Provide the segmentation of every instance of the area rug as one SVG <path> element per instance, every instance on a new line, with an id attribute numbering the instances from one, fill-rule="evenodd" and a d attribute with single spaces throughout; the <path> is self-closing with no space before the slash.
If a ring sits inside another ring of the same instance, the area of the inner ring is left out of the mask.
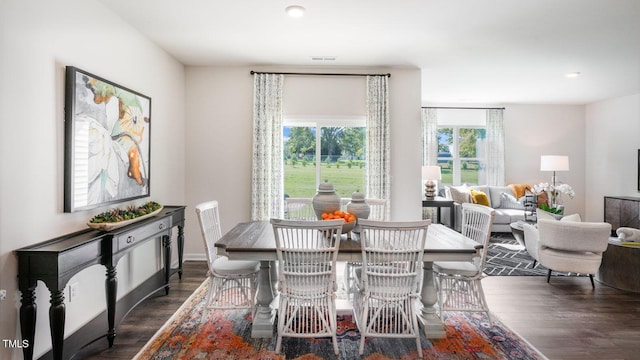
<path id="1" fill-rule="evenodd" d="M 157 359 L 294 359 L 305 360 L 328 359 L 360 359 L 371 360 L 418 359 L 414 339 L 391 339 L 373 338 L 367 340 L 363 357 L 358 354 L 360 336 L 352 317 L 347 315 L 338 317 L 338 338 L 339 356 L 334 355 L 331 339 L 297 338 L 283 338 L 281 355 L 274 352 L 276 338 L 264 339 L 251 339 L 251 315 L 249 311 L 205 310 L 204 301 L 208 280 L 204 282 L 139 352 L 134 360 Z M 492 328 L 483 314 L 448 312 L 444 314 L 447 335 L 446 339 L 432 340 L 422 338 L 423 359 L 547 359 L 542 354 L 496 319 Z"/>
<path id="2" fill-rule="evenodd" d="M 528 253 L 524 247 L 517 242 L 511 233 L 492 233 L 490 241 L 484 273 L 490 276 L 547 276 L 547 268 L 537 263 L 535 267 L 532 267 L 533 259 Z"/>
<path id="3" fill-rule="evenodd" d="M 511 233 L 492 233 L 490 241 L 484 273 L 490 276 L 547 276 L 548 270 L 538 262 L 533 266 L 533 259 L 528 253 L 525 248 L 516 241 Z M 552 271 L 552 276 L 588 276 L 583 274 Z"/>

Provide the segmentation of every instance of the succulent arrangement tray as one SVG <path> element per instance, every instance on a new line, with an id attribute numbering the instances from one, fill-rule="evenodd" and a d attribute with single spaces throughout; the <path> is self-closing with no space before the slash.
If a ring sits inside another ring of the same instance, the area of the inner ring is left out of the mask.
<path id="1" fill-rule="evenodd" d="M 87 224 L 90 228 L 103 231 L 110 231 L 142 220 L 156 215 L 163 210 L 163 206 L 155 202 L 150 202 L 138 207 L 130 207 L 126 209 L 114 209 L 94 216 Z"/>

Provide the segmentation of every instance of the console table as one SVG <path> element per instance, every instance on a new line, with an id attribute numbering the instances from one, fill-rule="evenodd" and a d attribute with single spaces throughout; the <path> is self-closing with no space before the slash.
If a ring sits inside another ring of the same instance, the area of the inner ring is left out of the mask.
<path id="1" fill-rule="evenodd" d="M 620 227 L 640 228 L 640 198 L 635 197 L 613 196 L 606 196 L 604 199 L 604 221 L 610 223 L 612 226 L 612 236 L 616 236 L 616 230 Z"/>
<path id="2" fill-rule="evenodd" d="M 454 204 L 454 200 L 442 199 L 436 199 L 432 200 L 422 200 L 422 208 L 428 207 L 432 207 L 437 208 L 436 213 L 436 218 L 439 225 L 441 222 L 441 208 L 446 207 L 450 208 L 450 223 L 449 227 L 455 230 L 455 221 Z"/>
<path id="3" fill-rule="evenodd" d="M 16 250 L 18 261 L 18 273 L 19 289 L 22 294 L 20 312 L 20 321 L 22 340 L 28 340 L 29 346 L 23 349 L 24 359 L 32 360 L 36 321 L 35 291 L 38 280 L 43 281 L 51 293 L 49 313 L 53 359 L 63 359 L 63 351 L 65 316 L 64 289 L 71 278 L 76 274 L 92 265 L 100 264 L 106 266 L 106 277 L 105 282 L 108 331 L 106 335 L 111 347 L 116 336 L 115 323 L 117 288 L 116 266 L 120 258 L 137 246 L 148 241 L 158 239 L 162 242 L 164 257 L 164 284 L 160 289 L 164 288 L 167 295 L 169 291 L 169 279 L 172 274 L 177 272 L 181 278 L 183 254 L 185 206 L 165 206 L 163 210 L 157 215 L 123 227 L 107 232 L 89 229 L 76 232 Z M 172 269 L 170 265 L 171 259 L 171 234 L 174 227 L 178 229 L 177 239 L 179 264 L 178 268 Z"/>

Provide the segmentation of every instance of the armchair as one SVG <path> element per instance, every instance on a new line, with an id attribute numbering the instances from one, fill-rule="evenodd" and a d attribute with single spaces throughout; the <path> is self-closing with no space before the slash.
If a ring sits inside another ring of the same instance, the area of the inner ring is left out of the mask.
<path id="1" fill-rule="evenodd" d="M 551 271 L 570 272 L 584 274 L 588 274 L 594 288 L 593 274 L 597 272 L 601 264 L 603 252 L 607 249 L 608 241 L 611 231 L 611 225 L 607 223 L 567 221 L 560 221 L 544 219 L 539 219 L 536 227 L 532 225 L 524 224 L 525 241 L 527 250 L 532 257 L 542 265 L 548 269 L 547 282 L 550 282 Z"/>

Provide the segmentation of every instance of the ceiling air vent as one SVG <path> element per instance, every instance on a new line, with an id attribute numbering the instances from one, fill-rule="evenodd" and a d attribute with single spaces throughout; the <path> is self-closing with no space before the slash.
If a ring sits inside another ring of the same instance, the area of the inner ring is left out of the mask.
<path id="1" fill-rule="evenodd" d="M 334 56 L 313 56 L 310 58 L 314 61 L 335 61 L 336 59 L 336 57 Z"/>

